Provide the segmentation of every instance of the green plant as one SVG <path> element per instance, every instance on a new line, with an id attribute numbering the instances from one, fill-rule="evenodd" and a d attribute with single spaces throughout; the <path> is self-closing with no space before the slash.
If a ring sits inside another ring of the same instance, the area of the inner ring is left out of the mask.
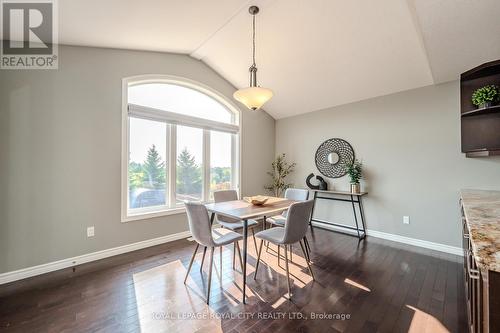
<path id="1" fill-rule="evenodd" d="M 362 162 L 361 162 L 356 159 L 347 167 L 347 173 L 349 176 L 351 180 L 351 184 L 358 184 L 360 179 L 362 178 Z"/>
<path id="2" fill-rule="evenodd" d="M 265 186 L 264 188 L 277 197 L 280 197 L 286 189 L 292 186 L 291 182 L 287 184 L 285 178 L 295 170 L 296 163 L 289 164 L 285 159 L 285 153 L 276 157 L 276 158 L 272 163 L 272 171 L 266 173 L 271 176 L 272 181 L 271 184 Z"/>
<path id="3" fill-rule="evenodd" d="M 494 85 L 488 85 L 475 90 L 472 96 L 472 103 L 476 106 L 480 106 L 488 102 L 492 102 L 493 103 L 497 101 L 499 97 L 499 90 L 498 86 Z"/>

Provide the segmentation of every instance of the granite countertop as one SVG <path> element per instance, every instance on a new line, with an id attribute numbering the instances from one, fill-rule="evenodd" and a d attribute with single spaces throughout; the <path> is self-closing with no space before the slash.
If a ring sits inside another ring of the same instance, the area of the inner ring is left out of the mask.
<path id="1" fill-rule="evenodd" d="M 473 253 L 478 266 L 486 270 L 500 272 L 500 191 L 472 190 L 461 190 L 462 203 L 470 234 Z"/>

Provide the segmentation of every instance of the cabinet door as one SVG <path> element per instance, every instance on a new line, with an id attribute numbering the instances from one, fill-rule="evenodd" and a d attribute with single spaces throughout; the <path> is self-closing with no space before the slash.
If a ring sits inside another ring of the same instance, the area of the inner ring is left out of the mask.
<path id="1" fill-rule="evenodd" d="M 482 332 L 482 288 L 482 283 L 481 276 L 472 252 L 471 243 L 469 239 L 469 249 L 467 274 L 468 276 L 469 291 L 470 323 L 472 333 L 478 332 Z"/>

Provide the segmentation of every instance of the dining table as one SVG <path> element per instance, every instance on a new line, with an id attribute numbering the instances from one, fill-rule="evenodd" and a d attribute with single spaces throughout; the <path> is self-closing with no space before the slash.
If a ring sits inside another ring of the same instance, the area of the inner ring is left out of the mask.
<path id="1" fill-rule="evenodd" d="M 265 226 L 266 218 L 277 215 L 288 209 L 296 201 L 275 197 L 268 197 L 268 199 L 263 205 L 256 205 L 244 200 L 237 200 L 206 204 L 206 208 L 211 214 L 210 220 L 213 225 L 216 214 L 217 215 L 223 216 L 243 221 L 243 268 L 242 266 L 243 284 L 242 290 L 243 298 L 243 304 L 246 304 L 246 284 L 247 250 L 248 228 L 248 219 L 263 219 L 263 226 Z"/>

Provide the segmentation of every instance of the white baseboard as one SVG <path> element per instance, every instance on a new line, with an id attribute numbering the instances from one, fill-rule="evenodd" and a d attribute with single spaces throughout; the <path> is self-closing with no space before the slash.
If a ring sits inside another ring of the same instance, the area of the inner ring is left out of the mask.
<path id="1" fill-rule="evenodd" d="M 456 255 L 463 256 L 463 249 L 459 247 L 455 247 L 438 243 L 407 237 L 394 234 L 387 233 L 379 231 L 367 229 L 367 235 L 370 236 L 383 239 L 429 249 L 447 253 Z M 334 231 L 343 231 L 350 234 L 356 235 L 356 231 L 337 227 L 323 223 L 319 223 L 313 222 L 313 226 L 316 226 L 320 228 L 328 229 Z"/>
<path id="2" fill-rule="evenodd" d="M 186 231 L 169 235 L 117 247 L 78 256 L 44 264 L 13 271 L 0 274 L 0 285 L 46 273 L 98 260 L 125 253 L 165 243 L 181 239 L 190 237 L 191 235 L 189 231 Z"/>
<path id="3" fill-rule="evenodd" d="M 374 230 L 367 230 L 367 235 L 379 238 L 393 241 L 434 250 L 460 256 L 463 256 L 463 249 L 459 247 L 456 247 L 442 244 L 423 240 L 408 237 L 387 233 Z"/>
<path id="4" fill-rule="evenodd" d="M 11 282 L 78 265 L 145 248 L 189 237 L 192 235 L 187 231 L 178 233 L 169 235 L 139 242 L 134 243 L 117 247 L 57 261 L 0 274 L 0 285 Z M 367 235 L 379 238 L 434 250 L 461 256 L 463 255 L 463 250 L 460 248 L 413 238 L 372 230 L 367 230 Z M 337 231 L 340 230 L 333 226 L 326 225 L 313 222 L 313 225 L 326 229 Z M 355 231 L 350 232 L 355 233 Z"/>

